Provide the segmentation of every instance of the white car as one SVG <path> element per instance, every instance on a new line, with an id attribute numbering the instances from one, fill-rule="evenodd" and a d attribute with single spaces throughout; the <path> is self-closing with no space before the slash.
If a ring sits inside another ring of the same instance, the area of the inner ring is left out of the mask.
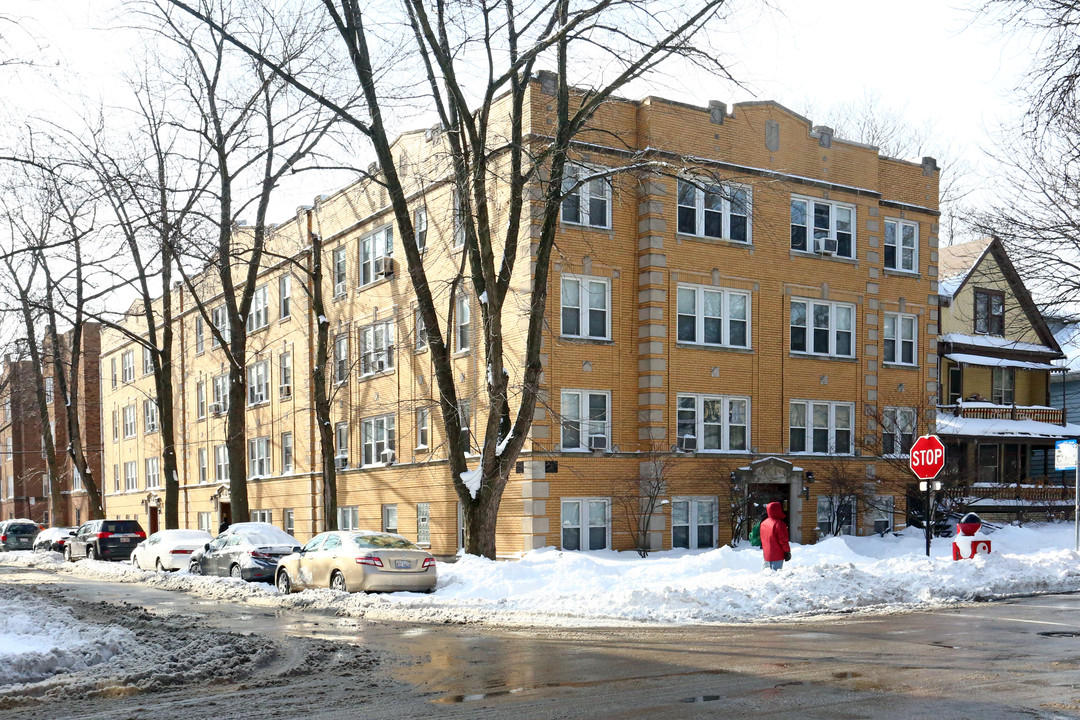
<path id="1" fill-rule="evenodd" d="M 210 533 L 199 530 L 173 529 L 156 532 L 134 547 L 130 560 L 131 565 L 137 568 L 162 570 L 176 570 L 187 568 L 194 551 L 201 549 L 212 539 Z"/>

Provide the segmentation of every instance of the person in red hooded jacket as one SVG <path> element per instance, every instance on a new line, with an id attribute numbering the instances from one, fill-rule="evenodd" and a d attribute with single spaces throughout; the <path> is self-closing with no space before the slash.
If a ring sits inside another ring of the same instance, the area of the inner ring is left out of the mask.
<path id="1" fill-rule="evenodd" d="M 784 520 L 784 514 L 780 502 L 769 502 L 766 507 L 767 518 L 761 523 L 759 532 L 764 555 L 763 569 L 780 570 L 783 566 L 784 562 L 791 559 L 788 528 Z"/>

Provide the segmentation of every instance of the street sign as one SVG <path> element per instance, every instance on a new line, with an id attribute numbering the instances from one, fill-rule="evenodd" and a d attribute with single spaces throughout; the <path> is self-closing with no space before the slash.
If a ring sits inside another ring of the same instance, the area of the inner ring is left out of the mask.
<path id="1" fill-rule="evenodd" d="M 1077 439 L 1071 439 L 1069 440 L 1058 440 L 1055 444 L 1055 470 L 1059 471 L 1070 470 L 1075 470 L 1077 467 Z"/>
<path id="2" fill-rule="evenodd" d="M 909 455 L 909 466 L 913 473 L 921 480 L 933 480 L 941 471 L 945 464 L 945 449 L 939 438 L 935 435 L 925 435 L 918 438 L 912 446 Z"/>

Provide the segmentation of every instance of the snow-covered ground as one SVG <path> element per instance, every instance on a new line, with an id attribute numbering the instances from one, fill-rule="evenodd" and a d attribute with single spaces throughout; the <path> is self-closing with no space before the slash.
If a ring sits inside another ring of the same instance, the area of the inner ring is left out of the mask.
<path id="1" fill-rule="evenodd" d="M 540 625 L 598 625 L 628 622 L 661 623 L 747 622 L 858 610 L 894 611 L 1023 594 L 1080 590 L 1080 554 L 1073 551 L 1073 527 L 1070 523 L 1001 528 L 992 534 L 993 554 L 954 563 L 949 539 L 934 538 L 932 558 L 925 557 L 922 532 L 911 528 L 896 536 L 833 538 L 814 545 L 793 547 L 793 559 L 781 572 L 761 571 L 761 550 L 746 546 L 700 551 L 657 552 L 642 560 L 635 552 L 563 552 L 549 548 L 528 553 L 521 560 L 494 562 L 472 557 L 438 565 L 439 581 L 436 594 L 351 595 L 322 589 L 282 597 L 271 586 L 228 579 L 139 571 L 124 565 L 94 561 L 67 564 L 56 554 L 0 553 L 0 564 L 35 566 L 79 575 L 185 591 L 211 598 L 263 606 L 319 609 L 350 617 L 417 622 L 474 622 Z"/>

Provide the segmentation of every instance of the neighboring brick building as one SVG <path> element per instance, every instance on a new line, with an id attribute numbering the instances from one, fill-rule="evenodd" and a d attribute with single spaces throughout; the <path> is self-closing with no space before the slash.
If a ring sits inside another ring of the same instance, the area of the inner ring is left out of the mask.
<path id="1" fill-rule="evenodd" d="M 37 404 L 35 384 L 32 373 L 33 367 L 30 361 L 13 360 L 10 355 L 5 358 L 3 372 L 0 378 L 0 401 L 2 405 L 0 412 L 0 519 L 28 518 L 40 523 L 46 523 L 48 519 L 47 485 L 44 481 L 45 460 L 42 456 L 42 439 L 40 415 Z"/>
<path id="2" fill-rule="evenodd" d="M 871 532 L 902 524 L 906 474 L 899 471 L 906 444 L 937 402 L 937 166 L 931 157 L 915 163 L 881 157 L 875 148 L 845 141 L 773 102 L 697 107 L 652 98 L 604 104 L 576 150 L 574 172 L 623 167 L 633 158 L 639 169 L 585 183 L 564 203 L 554 262 L 544 349 L 544 391 L 529 440 L 504 495 L 498 528 L 498 552 L 508 555 L 547 545 L 576 549 L 633 547 L 624 500 L 639 493 L 641 478 L 659 472 L 665 485 L 650 528 L 653 547 L 712 547 L 732 539 L 731 502 L 781 500 L 789 510 L 794 539 L 812 542 L 822 532 Z M 429 355 L 416 328 L 416 309 L 383 189 L 362 182 L 324 199 L 274 231 L 279 255 L 302 257 L 309 224 L 325 243 L 338 447 L 340 520 L 345 527 L 392 529 L 448 555 L 462 543 L 458 504 L 445 467 Z M 267 519 L 304 539 L 322 529 L 311 391 L 314 322 L 306 298 L 307 275 L 270 260 L 262 273 L 247 368 L 261 390 L 249 396 L 250 500 L 253 518 Z M 228 487 L 214 461 L 225 426 L 214 410 L 224 361 L 183 290 L 179 288 L 178 397 L 182 524 L 214 528 L 227 513 Z M 103 343 L 105 442 L 109 514 L 143 519 L 159 501 L 143 467 L 161 453 L 140 412 L 153 380 L 137 374 L 138 348 L 118 333 L 106 333 Z M 442 136 L 436 130 L 399 137 L 395 150 L 408 177 L 438 308 L 448 308 L 449 284 L 461 260 Z M 466 295 L 449 330 L 466 418 L 482 405 L 485 379 L 477 298 Z M 524 314 L 530 290 L 530 243 L 524 241 L 505 320 L 512 379 L 524 351 Z M 526 136 L 542 144 L 552 99 L 533 84 Z"/>

